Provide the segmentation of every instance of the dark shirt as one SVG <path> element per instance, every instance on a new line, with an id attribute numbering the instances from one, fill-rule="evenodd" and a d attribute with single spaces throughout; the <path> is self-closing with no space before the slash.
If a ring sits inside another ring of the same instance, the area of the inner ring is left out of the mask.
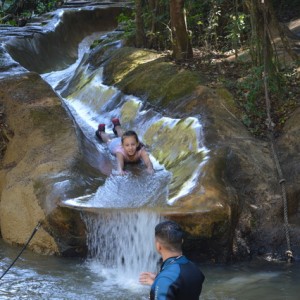
<path id="1" fill-rule="evenodd" d="M 151 287 L 150 296 L 150 300 L 199 300 L 200 295 L 202 290 L 202 285 L 204 281 L 205 277 L 199 268 L 195 264 L 190 261 L 184 256 L 180 256 L 178 257 L 172 257 L 165 260 L 161 268 L 160 273 L 156 277 L 154 282 Z"/>

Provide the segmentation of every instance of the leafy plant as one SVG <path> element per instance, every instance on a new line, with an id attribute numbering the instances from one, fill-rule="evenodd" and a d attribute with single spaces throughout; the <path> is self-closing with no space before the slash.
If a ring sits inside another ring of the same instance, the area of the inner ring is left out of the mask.
<path id="1" fill-rule="evenodd" d="M 219 20 L 221 16 L 221 10 L 220 6 L 217 1 L 212 1 L 212 4 L 208 19 L 208 26 L 206 27 L 205 34 L 205 41 L 206 39 L 208 45 L 212 44 L 214 47 L 218 48 L 218 44 L 219 36 L 217 30 L 217 29 L 219 25 Z"/>
<path id="2" fill-rule="evenodd" d="M 242 33 L 247 29 L 246 17 L 247 18 L 246 14 L 242 13 L 238 13 L 236 14 L 229 14 L 228 18 L 229 22 L 225 28 L 227 32 L 227 34 L 225 37 L 230 43 L 232 47 L 230 49 L 234 49 L 237 54 L 237 50 L 241 45 L 241 37 Z"/>
<path id="3" fill-rule="evenodd" d="M 0 22 L 9 24 L 15 26 L 19 24 L 19 20 L 22 19 L 26 20 L 30 19 L 32 15 L 37 14 L 35 15 L 40 15 L 46 12 L 52 11 L 62 4 L 62 0 L 48 0 L 26 1 L 20 1 L 6 0 L 0 9 L 0 18 L 5 20 Z M 18 11 L 16 10 L 18 7 Z M 4 17 L 7 16 L 7 18 Z"/>
<path id="4" fill-rule="evenodd" d="M 136 29 L 135 22 L 135 14 L 133 11 L 130 15 L 124 14 L 126 13 L 122 13 L 117 17 L 117 21 L 119 25 L 124 31 L 124 37 L 127 38 L 131 38 L 135 36 Z"/>
<path id="5" fill-rule="evenodd" d="M 187 24 L 188 29 L 191 33 L 191 39 L 193 44 L 196 45 L 201 45 L 203 41 L 203 38 L 205 27 L 207 23 L 206 17 L 209 13 L 209 1 L 200 1 L 186 0 L 185 3 L 186 10 Z"/>
<path id="6" fill-rule="evenodd" d="M 241 119 L 245 126 L 255 135 L 263 135 L 266 128 L 266 100 L 264 79 L 263 74 L 264 69 L 263 65 L 258 67 L 254 67 L 250 69 L 248 74 L 242 81 L 238 82 L 237 87 L 238 102 L 243 112 Z M 274 72 L 267 77 L 267 83 L 268 93 L 271 103 L 271 110 L 272 118 L 277 118 L 276 121 L 281 127 L 287 119 L 286 113 L 291 106 L 290 101 L 286 99 L 287 90 L 286 89 L 286 77 L 281 73 Z"/>

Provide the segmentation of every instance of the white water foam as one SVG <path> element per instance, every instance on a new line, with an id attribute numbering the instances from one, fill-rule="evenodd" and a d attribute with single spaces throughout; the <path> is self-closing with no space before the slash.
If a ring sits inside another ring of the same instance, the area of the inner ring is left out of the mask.
<path id="1" fill-rule="evenodd" d="M 138 282 L 139 273 L 146 271 L 157 272 L 157 265 L 159 260 L 159 256 L 155 250 L 154 237 L 154 231 L 155 225 L 161 221 L 161 217 L 153 211 L 131 210 L 113 210 L 109 211 L 104 211 L 97 214 L 82 213 L 82 216 L 86 224 L 87 230 L 87 234 L 88 254 L 89 258 L 87 262 L 90 269 L 100 277 L 106 281 L 108 286 L 116 285 L 124 287 L 125 286 L 130 289 L 140 289 L 141 285 Z"/>

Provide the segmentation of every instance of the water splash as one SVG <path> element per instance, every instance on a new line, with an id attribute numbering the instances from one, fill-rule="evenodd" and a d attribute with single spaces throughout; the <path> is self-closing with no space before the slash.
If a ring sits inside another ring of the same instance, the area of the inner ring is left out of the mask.
<path id="1" fill-rule="evenodd" d="M 171 173 L 163 169 L 159 169 L 153 174 L 149 175 L 142 165 L 138 166 L 133 166 L 127 167 L 127 174 L 123 176 L 112 174 L 106 178 L 105 182 L 93 193 L 63 200 L 61 205 L 80 209 L 81 210 L 92 210 L 96 211 L 103 208 L 116 208 L 120 209 L 135 208 L 160 208 L 165 207 L 168 205 L 167 201 L 169 197 L 169 183 L 171 179 Z"/>
<path id="2" fill-rule="evenodd" d="M 97 207 L 109 207 L 128 208 L 145 207 L 143 206 L 152 207 L 160 207 L 165 206 L 168 195 L 168 189 L 169 177 L 167 172 L 161 172 L 161 176 L 157 173 L 153 175 L 138 175 L 136 176 L 131 173 L 125 176 L 110 176 L 106 181 L 103 187 L 99 188 L 92 203 Z"/>
<path id="3" fill-rule="evenodd" d="M 107 211 L 103 210 L 98 214 L 81 213 L 87 228 L 88 257 L 89 255 L 88 265 L 94 272 L 110 281 L 112 280 L 117 284 L 123 286 L 131 286 L 132 288 L 140 286 L 138 283 L 139 274 L 144 271 L 149 271 L 156 272 L 159 257 L 155 249 L 154 240 L 154 228 L 156 224 L 160 222 L 161 218 L 155 211 L 135 210 L 115 210 Z"/>

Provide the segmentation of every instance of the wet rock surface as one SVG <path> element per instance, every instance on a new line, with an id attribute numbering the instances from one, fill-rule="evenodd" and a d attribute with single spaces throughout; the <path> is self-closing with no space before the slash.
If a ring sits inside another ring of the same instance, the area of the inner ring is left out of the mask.
<path id="1" fill-rule="evenodd" d="M 65 11 L 62 18 L 59 16 L 62 10 L 50 14 L 39 20 L 22 28 L 7 26 L 0 26 L 1 38 L 0 56 L 1 66 L 0 72 L 2 125 L 1 132 L 2 142 L 0 219 L 1 235 L 4 240 L 12 244 L 24 244 L 39 221 L 43 224 L 30 245 L 31 249 L 40 253 L 74 256 L 82 256 L 86 254 L 85 227 L 78 212 L 58 207 L 61 192 L 70 193 L 80 185 L 81 175 L 76 174 L 81 150 L 76 137 L 75 126 L 68 112 L 62 105 L 60 99 L 38 74 L 30 71 L 37 71 L 41 73 L 51 70 L 64 67 L 76 59 L 78 43 L 86 36 L 96 31 L 105 31 L 116 26 L 116 16 L 124 5 L 113 6 L 104 3 L 100 10 L 93 7 L 87 8 L 83 14 L 76 10 L 69 10 Z M 87 25 L 83 30 L 76 29 L 74 24 L 80 27 L 81 22 Z M 53 48 L 48 48 L 51 43 Z"/>
<path id="2" fill-rule="evenodd" d="M 73 213 L 66 214 L 63 220 L 57 221 L 61 213 L 57 208 L 57 192 L 55 185 L 63 181 L 72 180 L 69 170 L 75 165 L 80 153 L 74 128 L 74 124 L 61 104 L 60 100 L 48 85 L 35 73 L 28 73 L 0 80 L 0 100 L 6 116 L 5 123 L 10 133 L 6 151 L 1 163 L 1 192 L 0 213 L 1 235 L 4 240 L 13 244 L 24 244 L 38 222 L 42 221 L 43 225 L 29 247 L 39 253 L 54 254 L 59 254 L 72 248 L 64 246 L 61 241 L 68 244 L 68 236 L 60 229 L 65 226 L 72 227 L 74 223 L 83 226 L 78 215 L 70 217 Z M 85 243 L 83 238 L 76 246 L 75 252 L 80 250 Z M 56 223 L 49 228 L 48 223 Z M 57 233 L 53 234 L 56 228 Z M 66 140 L 71 143 L 66 144 Z M 65 191 L 69 188 L 65 186 Z"/>
<path id="3" fill-rule="evenodd" d="M 192 193 L 177 201 L 166 215 L 171 218 L 179 221 L 191 235 L 185 245 L 186 249 L 199 258 L 208 257 L 213 261 L 235 259 L 243 259 L 259 255 L 275 258 L 284 258 L 287 247 L 286 232 L 284 228 L 282 192 L 274 159 L 270 141 L 256 138 L 250 134 L 235 115 L 236 108 L 229 92 L 224 90 L 209 88 L 202 84 L 210 80 L 197 73 L 198 83 L 186 90 L 184 96 L 174 93 L 167 102 L 164 92 L 160 96 L 151 96 L 160 89 L 166 90 L 166 83 L 157 75 L 159 67 L 164 72 L 165 62 L 158 57 L 153 58 L 153 54 L 149 50 L 148 55 L 141 55 L 140 50 L 128 50 L 122 49 L 115 52 L 104 64 L 105 72 L 107 81 L 115 84 L 129 93 L 146 96 L 145 106 L 154 107 L 159 110 L 163 108 L 168 116 L 184 118 L 190 116 L 198 116 L 203 126 L 204 144 L 208 149 L 208 159 L 203 167 L 198 185 Z M 297 135 L 300 119 L 297 109 L 286 124 L 282 135 L 274 142 L 278 147 L 279 162 L 282 166 L 284 175 L 287 179 L 286 186 L 288 196 L 289 217 L 291 221 L 290 234 L 292 238 L 291 246 L 296 257 L 299 255 L 299 244 L 296 239 L 300 229 L 297 221 L 299 202 L 298 176 L 299 162 L 299 143 Z M 173 71 L 164 77 L 169 83 L 179 78 L 180 89 L 184 89 L 185 79 L 193 75 L 188 74 L 180 77 L 182 72 L 174 67 Z M 145 68 L 150 72 L 146 74 L 152 79 L 139 81 L 139 87 L 134 87 L 134 78 L 143 78 Z M 147 60 L 155 63 L 154 73 L 150 73 L 151 67 L 140 68 L 139 65 L 147 65 Z M 189 165 L 182 163 L 182 173 Z M 181 145 L 178 140 L 173 145 Z M 128 60 L 122 56 L 128 54 Z M 176 171 L 170 166 L 171 172 Z M 133 63 L 129 60 L 136 58 Z M 118 63 L 118 56 L 122 58 Z"/>

